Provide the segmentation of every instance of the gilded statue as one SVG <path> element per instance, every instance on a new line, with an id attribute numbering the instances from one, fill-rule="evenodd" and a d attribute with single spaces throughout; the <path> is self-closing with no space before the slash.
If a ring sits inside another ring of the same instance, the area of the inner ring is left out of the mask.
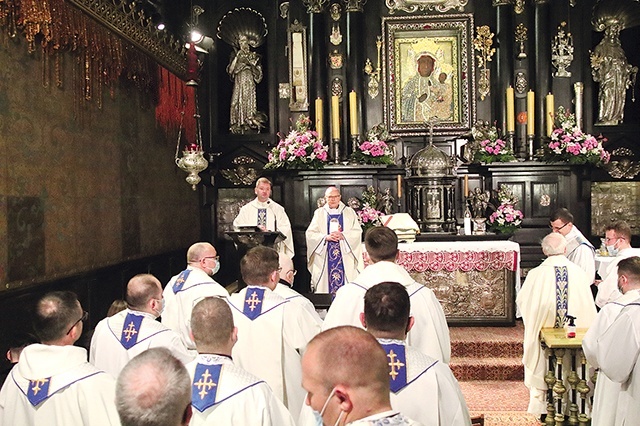
<path id="1" fill-rule="evenodd" d="M 259 133 L 267 120 L 267 115 L 257 110 L 257 85 L 263 80 L 263 71 L 260 55 L 251 49 L 256 49 L 264 43 L 267 32 L 266 21 L 260 13 L 250 8 L 234 8 L 222 17 L 218 27 L 218 37 L 233 47 L 233 51 L 226 70 L 233 83 L 233 88 L 231 100 L 229 130 L 235 134 Z"/>
<path id="2" fill-rule="evenodd" d="M 605 27 L 603 40 L 596 46 L 591 56 L 592 75 L 595 82 L 599 83 L 598 100 L 598 118 L 597 125 L 617 125 L 623 121 L 627 89 L 635 84 L 638 67 L 629 64 L 622 48 L 619 36 L 621 29 L 620 23 L 616 20 L 611 20 Z"/>

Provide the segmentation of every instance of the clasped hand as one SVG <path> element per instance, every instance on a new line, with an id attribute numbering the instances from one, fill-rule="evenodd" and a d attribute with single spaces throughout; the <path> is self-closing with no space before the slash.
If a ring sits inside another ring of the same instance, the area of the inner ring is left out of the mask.
<path id="1" fill-rule="evenodd" d="M 344 239 L 344 235 L 339 231 L 334 231 L 325 237 L 326 242 L 327 241 L 331 241 L 336 242 Z"/>

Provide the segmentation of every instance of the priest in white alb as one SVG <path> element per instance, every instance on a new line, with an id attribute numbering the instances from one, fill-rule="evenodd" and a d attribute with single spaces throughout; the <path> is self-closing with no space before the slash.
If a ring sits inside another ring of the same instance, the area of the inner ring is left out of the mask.
<path id="1" fill-rule="evenodd" d="M 631 238 L 632 234 L 630 226 L 624 221 L 617 221 L 605 227 L 605 244 L 610 256 L 614 256 L 607 266 L 606 273 L 601 282 L 597 284 L 598 290 L 595 301 L 597 305 L 602 308 L 608 303 L 617 299 L 622 295 L 618 288 L 618 283 L 617 264 L 623 259 L 634 256 L 640 256 L 640 249 L 631 247 Z"/>
<path id="2" fill-rule="evenodd" d="M 274 291 L 279 279 L 279 261 L 278 254 L 274 249 L 260 246 L 252 248 L 241 260 L 240 266 L 242 277 L 248 286 L 237 293 L 232 294 L 228 299 L 238 332 L 238 340 L 233 349 L 233 359 L 238 366 L 267 382 L 275 394 L 288 408 L 294 419 L 298 417 L 305 398 L 305 393 L 301 385 L 301 355 L 304 351 L 308 342 L 320 331 L 320 326 L 312 315 L 307 310 L 281 296 Z"/>
<path id="3" fill-rule="evenodd" d="M 162 293 L 166 304 L 161 317 L 162 324 L 174 331 L 180 336 L 185 346 L 191 350 L 195 350 L 195 344 L 191 338 L 189 323 L 193 306 L 200 300 L 205 297 L 211 296 L 228 297 L 228 291 L 212 278 L 220 268 L 220 261 L 215 248 L 209 242 L 199 242 L 194 244 L 187 250 L 187 268 L 169 280 Z"/>
<path id="4" fill-rule="evenodd" d="M 547 258 L 537 267 L 530 270 L 521 289 L 517 295 L 516 302 L 521 312 L 524 326 L 523 360 L 525 377 L 524 382 L 530 392 L 529 413 L 539 416 L 547 413 L 547 385 L 544 380 L 548 363 L 539 339 L 540 332 L 543 327 L 562 328 L 567 321 L 567 316 L 574 316 L 576 327 L 587 328 L 594 322 L 596 311 L 590 287 L 591 280 L 581 268 L 566 258 L 566 239 L 559 233 L 551 233 L 542 240 L 542 249 Z"/>
<path id="5" fill-rule="evenodd" d="M 192 382 L 192 401 L 193 413 L 190 426 L 213 425 L 291 426 L 295 424 L 289 412 L 280 400 L 276 398 L 272 391 L 265 381 L 236 366 L 231 356 L 233 347 L 237 341 L 237 329 L 234 325 L 232 313 L 226 300 L 216 297 L 206 297 L 194 306 L 191 319 L 192 334 L 198 350 L 198 357 L 186 366 Z"/>
<path id="6" fill-rule="evenodd" d="M 0 425 L 12 426 L 25 425 L 67 426 L 72 425 L 95 426 L 120 426 L 115 404 L 115 379 L 88 363 L 86 350 L 73 345 L 82 334 L 83 324 L 87 317 L 74 293 L 66 291 L 47 293 L 38 301 L 33 318 L 34 330 L 41 343 L 34 343 L 24 348 L 17 363 L 10 372 L 0 391 Z"/>
<path id="7" fill-rule="evenodd" d="M 317 209 L 306 231 L 307 254 L 308 268 L 311 275 L 311 291 L 318 293 L 328 293 L 335 295 L 338 289 L 348 282 L 354 279 L 363 268 L 363 263 L 361 249 L 362 229 L 355 211 L 341 202 L 341 195 L 338 189 L 332 186 L 325 191 L 325 205 Z"/>
<path id="8" fill-rule="evenodd" d="M 162 313 L 164 303 L 161 284 L 152 274 L 140 274 L 133 277 L 127 284 L 126 300 L 128 308 L 110 317 L 105 318 L 98 323 L 92 337 L 90 351 L 90 362 L 98 368 L 107 372 L 116 378 L 124 367 L 132 358 L 150 348 L 163 347 L 169 350 L 171 354 L 184 364 L 191 361 L 195 358 L 196 353 L 187 349 L 179 335 L 156 320 Z"/>
<path id="9" fill-rule="evenodd" d="M 567 208 L 559 208 L 550 217 L 550 225 L 551 230 L 564 236 L 567 242 L 566 257 L 571 261 L 582 268 L 585 273 L 590 280 L 590 284 L 594 282 L 596 270 L 595 263 L 595 248 L 591 243 L 578 229 L 573 222 L 574 218 Z"/>
<path id="10" fill-rule="evenodd" d="M 386 281 L 398 282 L 405 287 L 410 296 L 411 302 L 411 314 L 415 321 L 415 325 L 408 334 L 407 343 L 429 356 L 448 364 L 451 356 L 449 331 L 444 312 L 433 291 L 424 285 L 416 282 L 403 267 L 395 263 L 398 252 L 398 238 L 394 231 L 386 227 L 375 227 L 368 230 L 365 236 L 365 245 L 368 257 L 372 263 L 368 266 L 351 282 L 340 289 L 330 307 L 324 320 L 323 330 L 343 325 L 349 325 L 361 327 L 360 316 L 364 306 L 364 296 L 367 290 L 378 283 Z"/>
<path id="11" fill-rule="evenodd" d="M 277 251 L 286 255 L 291 258 L 294 256 L 294 247 L 291 224 L 284 208 L 270 198 L 272 191 L 272 183 L 266 177 L 261 177 L 256 182 L 254 191 L 256 195 L 255 199 L 242 206 L 238 215 L 233 222 L 233 226 L 236 228 L 243 226 L 257 226 L 263 231 L 280 231 L 286 238 L 275 246 Z"/>
<path id="12" fill-rule="evenodd" d="M 397 410 L 426 426 L 471 426 L 470 415 L 459 384 L 446 364 L 423 353 L 405 342 L 407 333 L 414 326 L 414 318 L 410 316 L 410 299 L 405 287 L 397 282 L 383 282 L 368 289 L 364 298 L 364 312 L 360 314 L 362 324 L 381 344 L 387 354 L 389 370 L 391 404 Z"/>
<path id="13" fill-rule="evenodd" d="M 583 351 L 589 364 L 596 369 L 600 366 L 599 354 L 601 350 L 599 339 L 611 325 L 626 305 L 640 298 L 640 257 L 635 256 L 620 260 L 617 266 L 617 286 L 623 295 L 602 307 L 593 323 L 585 335 L 582 342 Z M 603 371 L 598 371 L 591 414 L 592 424 L 600 426 L 615 426 L 618 399 L 621 388 L 621 384 L 611 380 Z"/>

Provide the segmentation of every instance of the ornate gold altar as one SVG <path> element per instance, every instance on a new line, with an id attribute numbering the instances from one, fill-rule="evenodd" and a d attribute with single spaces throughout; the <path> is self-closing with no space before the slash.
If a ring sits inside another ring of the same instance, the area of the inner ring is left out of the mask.
<path id="1" fill-rule="evenodd" d="M 588 378 L 587 362 L 582 349 L 582 340 L 587 330 L 586 328 L 577 328 L 575 338 L 567 338 L 565 328 L 542 328 L 540 335 L 541 346 L 546 353 L 548 361 L 548 371 L 544 378 L 548 388 L 548 396 L 547 415 L 545 424 L 549 426 L 560 426 L 565 424 L 586 426 L 590 423 L 590 419 L 586 412 L 586 406 L 587 398 L 590 388 L 587 384 Z"/>
<path id="2" fill-rule="evenodd" d="M 429 242 L 403 243 L 399 245 L 400 252 L 397 263 L 404 267 L 415 280 L 431 288 L 440 302 L 446 315 L 448 323 L 452 325 L 513 325 L 515 321 L 515 291 L 520 287 L 519 272 L 520 249 L 517 243 L 509 241 L 447 241 L 445 242 Z"/>

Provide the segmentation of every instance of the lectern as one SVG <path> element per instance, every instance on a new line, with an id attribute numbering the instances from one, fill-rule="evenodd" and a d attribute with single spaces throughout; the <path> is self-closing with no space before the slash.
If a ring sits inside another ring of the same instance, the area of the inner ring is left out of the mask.
<path id="1" fill-rule="evenodd" d="M 233 241 L 238 254 L 238 259 L 242 259 L 248 250 L 252 248 L 260 245 L 272 248 L 275 248 L 275 245 L 286 239 L 285 235 L 278 231 L 261 231 L 259 227 L 249 226 L 251 227 L 242 227 L 237 231 L 228 231 L 224 234 Z M 238 273 L 238 290 L 247 286 L 242 279 L 241 274 Z M 239 263 L 237 267 L 238 272 L 239 272 Z"/>

